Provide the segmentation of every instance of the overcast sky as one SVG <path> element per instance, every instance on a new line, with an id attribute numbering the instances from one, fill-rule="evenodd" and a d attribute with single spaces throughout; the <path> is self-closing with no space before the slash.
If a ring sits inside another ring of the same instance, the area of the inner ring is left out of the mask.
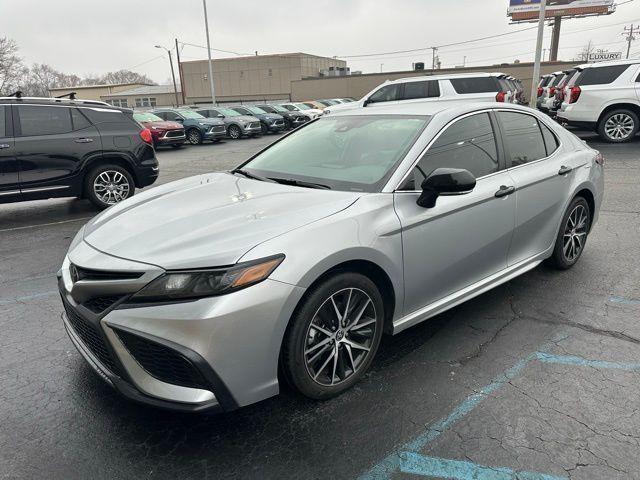
<path id="1" fill-rule="evenodd" d="M 326 56 L 341 56 L 414 49 L 447 44 L 527 28 L 533 24 L 510 25 L 506 13 L 508 0 L 254 0 L 234 1 L 208 0 L 212 47 L 242 53 L 280 53 L 297 51 Z M 27 63 L 46 63 L 61 71 L 82 75 L 97 74 L 120 69 L 131 69 L 148 75 L 157 82 L 165 83 L 170 76 L 168 61 L 154 45 L 159 44 L 172 48 L 174 37 L 185 43 L 205 45 L 202 0 L 0 0 L 0 35 L 14 39 L 20 47 L 20 54 Z M 640 23 L 640 0 L 621 5 L 613 15 L 564 21 L 560 47 L 560 59 L 572 59 L 588 40 L 612 51 L 624 51 L 626 45 L 622 36 L 623 22 Z M 466 55 L 466 65 L 486 65 L 518 59 L 525 61 L 533 59 L 535 32 L 531 30 L 486 41 L 439 49 L 442 66 L 460 65 Z M 431 50 L 418 53 L 347 59 L 351 69 L 372 72 L 410 69 L 412 62 L 423 61 L 430 66 Z M 185 45 L 181 53 L 183 60 L 205 59 L 207 50 Z M 631 51 L 640 56 L 640 34 Z M 545 47 L 550 44 L 550 28 L 546 28 Z M 214 57 L 234 56 L 215 52 Z"/>

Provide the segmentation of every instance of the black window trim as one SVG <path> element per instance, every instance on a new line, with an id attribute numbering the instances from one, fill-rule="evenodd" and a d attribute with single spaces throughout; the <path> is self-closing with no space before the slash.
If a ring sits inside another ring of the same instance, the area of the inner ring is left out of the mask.
<path id="1" fill-rule="evenodd" d="M 4 104 L 0 105 L 7 108 L 4 110 L 5 130 L 5 135 L 0 137 L 0 138 L 13 139 L 15 136 L 13 114 L 14 109 L 12 104 Z"/>
<path id="2" fill-rule="evenodd" d="M 460 115 L 443 126 L 429 142 L 423 150 L 418 155 L 396 185 L 391 189 L 391 193 L 419 193 L 423 190 L 401 190 L 402 185 L 405 183 L 408 177 L 429 149 L 441 135 L 446 130 L 452 125 L 463 119 L 474 115 L 486 113 L 489 117 L 494 133 L 498 158 L 498 171 L 476 178 L 476 180 L 484 179 L 507 171 L 505 151 L 502 143 L 502 130 L 495 127 L 499 127 L 499 122 L 495 117 L 495 110 L 491 109 L 481 109 Z M 390 183 L 388 183 L 380 191 L 385 192 Z M 513 110 L 504 109 L 508 111 L 517 111 Z M 497 137 L 500 133 L 500 139 Z"/>
<path id="3" fill-rule="evenodd" d="M 534 114 L 524 111 L 512 109 L 494 109 L 496 113 L 501 111 L 513 113 L 518 113 L 530 116 L 537 120 L 538 124 L 538 128 L 543 139 L 543 145 L 545 145 L 545 157 L 521 164 L 515 166 L 511 165 L 511 159 L 508 148 L 504 144 L 504 138 L 501 119 L 496 115 L 496 119 L 500 127 L 501 134 L 500 143 L 502 143 L 505 155 L 505 163 L 506 161 L 505 171 L 511 171 L 523 167 L 536 164 L 540 162 L 545 161 L 555 156 L 561 149 L 563 145 L 562 140 L 547 123 Z M 556 138 L 558 145 L 556 149 L 549 156 L 547 153 L 546 144 L 544 141 L 544 135 L 539 124 L 544 124 Z"/>

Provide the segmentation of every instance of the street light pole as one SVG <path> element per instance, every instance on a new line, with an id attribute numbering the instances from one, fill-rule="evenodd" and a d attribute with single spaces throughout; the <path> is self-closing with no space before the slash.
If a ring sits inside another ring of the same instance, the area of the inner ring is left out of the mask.
<path id="1" fill-rule="evenodd" d="M 206 0 L 203 0 L 204 16 L 206 36 L 208 57 L 208 63 L 209 75 L 211 94 L 212 104 L 216 105 L 213 74 L 213 70 L 212 63 L 210 42 L 208 21 L 207 8 L 206 4 Z"/>
<path id="2" fill-rule="evenodd" d="M 542 48 L 546 7 L 547 0 L 540 0 L 540 11 L 539 16 L 536 49 L 533 72 L 530 95 L 530 100 L 529 105 L 532 109 L 536 107 L 537 93 L 537 82 L 540 76 L 540 67 Z"/>
<path id="3" fill-rule="evenodd" d="M 180 105 L 179 100 L 175 75 L 171 51 L 165 47 L 164 47 L 160 45 L 156 45 L 155 48 L 157 48 L 164 49 L 167 53 L 169 57 L 172 77 L 174 87 L 174 91 L 176 103 L 176 107 Z"/>

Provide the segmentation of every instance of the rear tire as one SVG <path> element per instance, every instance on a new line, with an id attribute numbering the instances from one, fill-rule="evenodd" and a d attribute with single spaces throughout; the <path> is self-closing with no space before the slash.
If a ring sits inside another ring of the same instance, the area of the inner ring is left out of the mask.
<path id="1" fill-rule="evenodd" d="M 602 139 L 610 143 L 622 143 L 632 140 L 637 133 L 640 127 L 640 123 L 636 113 L 627 109 L 616 109 L 605 114 L 600 120 L 597 127 L 597 132 Z"/>
<path id="2" fill-rule="evenodd" d="M 104 209 L 129 198 L 134 195 L 135 189 L 135 184 L 132 175 L 124 168 L 118 165 L 111 164 L 97 166 L 89 171 L 84 180 L 84 194 L 94 205 L 100 209 Z"/>
<path id="3" fill-rule="evenodd" d="M 589 205 L 583 197 L 577 196 L 571 203 L 564 214 L 557 237 L 553 253 L 550 259 L 550 263 L 557 269 L 565 270 L 570 268 L 577 263 L 584 250 L 591 223 L 592 214 L 590 210 Z"/>
<path id="4" fill-rule="evenodd" d="M 343 272 L 326 279 L 311 290 L 293 316 L 283 342 L 281 364 L 284 375 L 294 388 L 304 395 L 313 399 L 325 399 L 337 396 L 355 384 L 368 370 L 379 346 L 383 328 L 384 308 L 382 298 L 376 286 L 369 278 L 357 273 Z"/>

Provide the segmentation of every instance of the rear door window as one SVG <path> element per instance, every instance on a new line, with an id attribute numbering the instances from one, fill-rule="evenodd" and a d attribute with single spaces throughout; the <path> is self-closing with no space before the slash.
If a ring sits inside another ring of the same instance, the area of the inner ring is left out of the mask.
<path id="1" fill-rule="evenodd" d="M 539 121 L 542 132 L 544 140 L 546 151 L 547 156 L 550 156 L 559 147 L 559 143 L 557 138 L 553 132 L 543 123 Z"/>
<path id="2" fill-rule="evenodd" d="M 575 84 L 577 86 L 599 85 L 612 83 L 614 81 L 630 66 L 628 65 L 612 65 L 614 66 L 598 67 L 594 67 L 585 69 L 577 80 Z"/>
<path id="3" fill-rule="evenodd" d="M 6 121 L 5 107 L 4 106 L 0 106 L 0 138 L 1 138 L 8 136 L 7 134 Z"/>
<path id="4" fill-rule="evenodd" d="M 423 98 L 437 97 L 440 95 L 438 83 L 437 81 L 418 81 L 414 82 L 408 82 L 404 84 L 404 91 L 402 96 L 402 100 L 418 99 Z"/>
<path id="5" fill-rule="evenodd" d="M 534 116 L 516 112 L 511 112 L 499 111 L 497 114 L 501 124 L 503 133 L 503 139 L 508 158 L 510 158 L 512 167 L 520 165 L 546 157 L 546 149 L 541 129 L 537 120 Z"/>
<path id="6" fill-rule="evenodd" d="M 400 90 L 400 84 L 391 84 L 382 87 L 372 94 L 368 99 L 368 103 L 378 103 L 391 101 L 395 101 L 399 100 Z"/>
<path id="7" fill-rule="evenodd" d="M 73 130 L 75 131 L 83 129 L 89 127 L 91 124 L 83 114 L 76 108 L 72 108 L 71 111 Z"/>
<path id="8" fill-rule="evenodd" d="M 453 87 L 458 94 L 490 93 L 499 91 L 499 85 L 494 77 L 472 77 L 468 78 L 461 78 L 451 79 L 450 81 Z"/>
<path id="9" fill-rule="evenodd" d="M 30 105 L 21 105 L 17 107 L 19 116 L 22 136 L 36 136 L 62 134 L 71 132 L 73 129 L 71 119 L 70 108 L 66 107 Z"/>

